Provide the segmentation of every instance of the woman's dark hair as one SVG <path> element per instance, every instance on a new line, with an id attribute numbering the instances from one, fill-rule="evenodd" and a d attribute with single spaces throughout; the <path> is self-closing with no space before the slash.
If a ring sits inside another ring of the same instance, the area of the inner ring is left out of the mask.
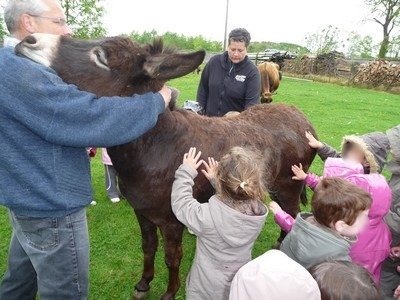
<path id="1" fill-rule="evenodd" d="M 351 262 L 345 261 L 327 261 L 316 265 L 310 268 L 309 271 L 316 281 L 319 287 L 321 294 L 321 300 L 348 300 L 352 299 L 375 300 L 381 299 L 378 287 L 367 270 L 366 269 Z"/>
<path id="2" fill-rule="evenodd" d="M 250 33 L 244 28 L 235 28 L 237 29 L 233 29 L 229 34 L 228 43 L 229 45 L 232 41 L 239 42 L 244 42 L 246 47 L 246 49 L 249 45 L 251 38 Z"/>

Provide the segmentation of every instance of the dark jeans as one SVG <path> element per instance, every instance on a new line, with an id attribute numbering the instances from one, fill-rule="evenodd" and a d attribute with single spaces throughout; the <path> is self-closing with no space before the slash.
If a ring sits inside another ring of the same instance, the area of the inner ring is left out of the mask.
<path id="1" fill-rule="evenodd" d="M 41 300 L 56 299 L 87 299 L 88 291 L 89 243 L 86 210 L 82 209 L 65 217 L 51 218 L 35 218 L 16 215 L 10 210 L 10 217 L 13 230 L 9 250 L 8 267 L 0 287 L 0 300 L 7 300 L 34 299 L 37 292 Z"/>

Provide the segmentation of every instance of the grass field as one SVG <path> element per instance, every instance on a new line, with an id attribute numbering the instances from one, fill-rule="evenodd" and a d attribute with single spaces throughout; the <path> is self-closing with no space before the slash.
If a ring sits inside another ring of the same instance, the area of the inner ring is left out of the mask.
<path id="1" fill-rule="evenodd" d="M 114 205 L 107 199 L 104 189 L 103 168 L 99 156 L 92 160 L 92 172 L 94 196 L 98 204 L 88 208 L 88 217 L 91 245 L 90 286 L 90 299 L 131 299 L 134 284 L 139 280 L 142 268 L 141 238 L 138 225 L 128 204 L 124 201 Z M 314 125 L 321 139 L 336 147 L 340 145 L 341 137 L 346 134 L 361 134 L 373 131 L 383 131 L 399 123 L 400 103 L 400 96 L 391 94 L 363 89 L 292 79 L 284 78 L 277 94 L 274 98 L 274 102 L 281 102 L 295 105 L 305 112 Z M 163 261 L 162 242 L 156 258 L 156 275 L 153 281 L 149 299 L 157 299 L 165 291 L 168 273 Z M 0 277 L 4 274 L 6 266 L 10 231 L 6 209 L 0 207 Z M 257 256 L 271 248 L 278 236 L 278 230 L 270 215 L 268 221 L 254 248 L 253 255 Z M 190 266 L 195 248 L 195 237 L 185 232 L 184 237 L 184 256 L 181 269 L 182 286 L 177 295 L 177 299 L 184 299 L 184 280 Z M 181 92 L 180 100 L 195 99 L 199 75 L 191 74 L 185 77 L 172 81 L 170 85 L 178 88 Z M 322 165 L 317 157 L 312 168 L 314 172 L 320 172 Z"/>

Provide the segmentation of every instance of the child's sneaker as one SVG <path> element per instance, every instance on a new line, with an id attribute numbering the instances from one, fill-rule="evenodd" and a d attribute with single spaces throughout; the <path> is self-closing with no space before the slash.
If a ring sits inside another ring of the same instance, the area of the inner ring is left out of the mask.
<path id="1" fill-rule="evenodd" d="M 121 200 L 120 199 L 119 197 L 114 197 L 116 198 L 112 198 L 110 199 L 112 203 L 117 203 Z"/>

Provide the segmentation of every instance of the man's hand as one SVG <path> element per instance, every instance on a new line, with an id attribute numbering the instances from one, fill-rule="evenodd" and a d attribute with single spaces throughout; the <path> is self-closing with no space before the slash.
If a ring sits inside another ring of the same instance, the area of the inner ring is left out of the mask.
<path id="1" fill-rule="evenodd" d="M 183 164 L 187 165 L 191 167 L 196 170 L 203 162 L 202 160 L 199 160 L 201 155 L 201 151 L 199 151 L 196 155 L 196 151 L 197 151 L 195 147 L 191 147 L 189 150 L 189 152 L 184 154 L 183 160 Z"/>
<path id="2" fill-rule="evenodd" d="M 300 162 L 299 166 L 295 165 L 292 166 L 292 170 L 295 176 L 292 177 L 292 179 L 297 180 L 305 180 L 307 176 L 307 175 L 303 170 L 302 164 Z"/>
<path id="3" fill-rule="evenodd" d="M 205 165 L 205 171 L 203 168 L 202 172 L 209 181 L 212 182 L 215 180 L 215 176 L 216 170 L 218 166 L 218 163 L 214 158 L 210 157 L 208 159 L 208 163 L 205 161 L 203 161 L 204 167 Z"/>
<path id="4" fill-rule="evenodd" d="M 159 92 L 163 98 L 165 103 L 165 108 L 167 108 L 171 100 L 171 90 L 172 89 L 168 88 L 165 84 Z"/>
<path id="5" fill-rule="evenodd" d="M 322 148 L 324 145 L 323 143 L 319 141 L 308 131 L 307 130 L 305 135 L 308 140 L 309 145 L 311 148 L 318 149 Z"/>

